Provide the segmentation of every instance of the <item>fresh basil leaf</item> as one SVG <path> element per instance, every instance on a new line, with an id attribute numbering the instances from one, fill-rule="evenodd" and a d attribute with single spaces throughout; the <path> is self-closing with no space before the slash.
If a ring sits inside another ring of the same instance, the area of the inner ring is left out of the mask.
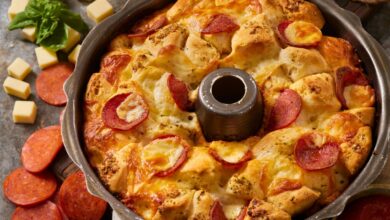
<path id="1" fill-rule="evenodd" d="M 36 21 L 26 14 L 27 13 L 22 12 L 17 14 L 8 27 L 9 31 L 10 30 L 18 29 L 30 26 L 34 26 L 36 25 Z"/>
<path id="2" fill-rule="evenodd" d="M 58 25 L 58 21 L 53 19 L 47 18 L 43 18 L 43 19 L 39 26 L 37 38 L 37 43 L 39 44 L 45 39 L 53 35 Z"/>
<path id="3" fill-rule="evenodd" d="M 89 30 L 89 28 L 85 22 L 84 22 L 79 14 L 74 13 L 71 11 L 65 8 L 62 8 L 60 12 L 60 19 L 64 21 L 68 26 L 83 34 L 86 34 Z"/>
<path id="4" fill-rule="evenodd" d="M 52 50 L 57 51 L 61 49 L 65 48 L 66 44 L 67 44 L 68 36 L 66 26 L 64 23 L 64 22 L 59 21 L 52 35 L 42 40 L 40 43 L 41 46 L 48 48 Z"/>

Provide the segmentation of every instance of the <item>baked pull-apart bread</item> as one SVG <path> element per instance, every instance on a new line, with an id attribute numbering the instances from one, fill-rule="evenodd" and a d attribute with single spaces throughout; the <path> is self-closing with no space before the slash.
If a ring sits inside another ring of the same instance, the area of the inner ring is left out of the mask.
<path id="1" fill-rule="evenodd" d="M 335 200 L 343 191 L 364 164 L 372 147 L 372 129 L 374 113 L 375 92 L 363 70 L 351 44 L 346 40 L 324 35 L 321 30 L 325 22 L 319 10 L 314 4 L 301 0 L 178 0 L 173 4 L 142 19 L 124 33 L 113 39 L 101 61 L 99 72 L 92 74 L 87 87 L 84 102 L 84 137 L 89 160 L 108 189 L 129 208 L 145 219 L 246 219 L 289 219 L 296 215 L 304 216 Z M 206 140 L 194 109 L 200 83 L 205 76 L 215 70 L 223 67 L 231 67 L 243 70 L 254 78 L 263 99 L 263 117 L 261 127 L 255 135 L 240 141 Z"/>

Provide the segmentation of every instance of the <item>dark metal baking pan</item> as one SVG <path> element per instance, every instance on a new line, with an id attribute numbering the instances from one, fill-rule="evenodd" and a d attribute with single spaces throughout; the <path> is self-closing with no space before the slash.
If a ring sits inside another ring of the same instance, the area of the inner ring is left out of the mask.
<path id="1" fill-rule="evenodd" d="M 363 28 L 359 19 L 356 15 L 341 8 L 334 2 L 330 0 L 312 0 L 321 10 L 326 20 L 325 33 L 341 37 L 350 41 L 356 49 L 363 63 L 365 69 L 376 91 L 376 111 L 375 126 L 373 134 L 373 151 L 364 167 L 351 183 L 349 187 L 333 202 L 316 213 L 309 217 L 309 219 L 322 219 L 334 217 L 340 214 L 349 198 L 368 186 L 379 175 L 387 160 L 389 140 L 390 92 L 389 84 L 390 80 L 390 63 L 383 49 Z M 84 171 L 90 192 L 106 200 L 123 219 L 142 219 L 126 207 L 105 188 L 89 163 L 84 151 L 83 132 L 83 99 L 87 83 L 92 73 L 98 70 L 101 56 L 110 40 L 115 36 L 124 31 L 139 18 L 172 2 L 165 0 L 131 0 L 116 14 L 108 18 L 92 30 L 84 40 L 76 67 L 74 72 L 65 85 L 65 90 L 69 99 L 64 116 L 62 131 L 66 151 L 74 162 Z"/>

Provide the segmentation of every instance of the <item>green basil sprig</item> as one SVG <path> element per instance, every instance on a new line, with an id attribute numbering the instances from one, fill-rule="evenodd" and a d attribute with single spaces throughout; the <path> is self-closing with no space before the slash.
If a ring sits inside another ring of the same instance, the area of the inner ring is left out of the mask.
<path id="1" fill-rule="evenodd" d="M 74 13 L 68 9 L 66 5 L 61 0 L 30 0 L 24 11 L 17 14 L 10 24 L 8 28 L 10 30 L 20 29 L 33 26 L 36 27 L 37 32 L 36 37 L 37 35 L 36 43 L 40 45 L 51 49 L 55 51 L 62 49 L 66 46 L 68 35 L 66 28 L 66 25 L 85 35 L 90 30 L 79 14 Z"/>

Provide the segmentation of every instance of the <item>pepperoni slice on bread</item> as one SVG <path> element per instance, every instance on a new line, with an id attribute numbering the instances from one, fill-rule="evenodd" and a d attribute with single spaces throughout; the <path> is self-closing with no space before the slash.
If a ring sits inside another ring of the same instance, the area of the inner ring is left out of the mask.
<path id="1" fill-rule="evenodd" d="M 21 206 L 31 206 L 39 203 L 44 201 L 48 199 L 55 193 L 57 186 L 57 182 L 53 174 L 45 171 L 38 174 L 33 174 L 29 172 L 23 168 L 17 168 L 8 175 L 5 180 L 3 184 L 3 190 L 5 197 L 15 204 Z"/>
<path id="2" fill-rule="evenodd" d="M 225 32 L 232 32 L 238 29 L 239 29 L 239 25 L 238 25 L 228 16 L 224 14 L 216 14 L 211 17 L 209 22 L 206 26 L 201 32 L 203 34 L 213 34 Z"/>
<path id="3" fill-rule="evenodd" d="M 172 97 L 174 100 L 176 104 L 181 110 L 186 111 L 190 110 L 192 108 L 192 104 L 189 100 L 188 94 L 188 90 L 186 84 L 180 80 L 179 80 L 172 74 L 170 74 L 167 79 L 167 84 Z"/>
<path id="4" fill-rule="evenodd" d="M 129 130 L 135 127 L 141 123 L 147 118 L 149 113 L 149 109 L 145 101 L 141 96 L 136 93 L 131 92 L 129 93 L 119 94 L 115 96 L 108 100 L 103 108 L 102 114 L 102 118 L 105 125 L 111 128 L 121 130 Z"/>
<path id="5" fill-rule="evenodd" d="M 146 162 L 151 168 L 154 172 L 154 176 L 161 177 L 165 177 L 173 175 L 184 163 L 188 159 L 189 146 L 186 141 L 175 135 L 166 135 L 158 138 L 153 141 L 143 148 L 142 155 L 142 160 Z"/>
<path id="6" fill-rule="evenodd" d="M 219 201 L 215 201 L 212 206 L 210 210 L 210 219 L 213 220 L 227 220 L 227 219 L 224 213 L 223 208 Z"/>
<path id="7" fill-rule="evenodd" d="M 14 212 L 11 218 L 11 220 L 45 220 L 43 219 L 52 220 L 62 220 L 61 214 L 59 210 L 55 204 L 49 201 L 45 201 L 47 202 L 31 207 L 17 207 Z"/>
<path id="8" fill-rule="evenodd" d="M 90 194 L 87 190 L 84 174 L 80 171 L 77 171 L 66 178 L 61 187 L 58 195 L 59 205 L 68 218 L 72 220 L 73 219 L 96 220 L 101 219 L 105 212 L 107 205 L 105 201 Z"/>
<path id="9" fill-rule="evenodd" d="M 134 26 L 136 27 L 132 29 L 130 34 L 126 35 L 130 38 L 139 37 L 146 37 L 155 32 L 159 29 L 164 26 L 168 23 L 168 21 L 164 13 L 161 15 L 156 17 L 150 20 L 143 24 L 142 22 L 141 24 Z"/>
<path id="10" fill-rule="evenodd" d="M 102 75 L 112 86 L 117 81 L 118 77 L 118 73 L 125 68 L 130 61 L 131 60 L 131 56 L 127 54 L 115 54 L 113 55 L 105 56 L 102 61 L 101 64 L 101 69 Z"/>
<path id="11" fill-rule="evenodd" d="M 287 127 L 294 122 L 299 115 L 301 111 L 302 103 L 301 98 L 298 93 L 290 89 L 286 89 L 282 91 L 271 110 L 271 112 L 267 127 L 267 130 L 270 131 Z"/>
<path id="12" fill-rule="evenodd" d="M 47 168 L 54 159 L 57 154 L 61 149 L 63 145 L 60 126 L 50 126 L 39 130 L 34 132 L 27 140 L 23 146 L 21 155 L 21 159 L 22 163 L 27 171 L 35 173 L 40 172 Z"/>
<path id="13" fill-rule="evenodd" d="M 49 67 L 42 71 L 38 76 L 36 80 L 36 87 L 37 95 L 45 102 L 51 105 L 60 106 L 66 104 L 67 98 L 63 88 L 65 82 L 70 76 L 74 70 L 74 66 L 70 64 L 66 63 L 60 63 Z"/>
<path id="14" fill-rule="evenodd" d="M 344 92 L 344 88 L 351 85 L 358 85 L 365 86 L 369 85 L 369 81 L 368 80 L 362 72 L 358 69 L 353 69 L 349 67 L 342 67 L 337 69 L 336 74 L 336 94 L 338 98 L 343 106 L 343 108 L 347 108 L 346 99 L 345 101 Z"/>
<path id="15" fill-rule="evenodd" d="M 327 138 L 319 134 L 311 133 L 302 136 L 297 142 L 294 149 L 294 153 L 295 159 L 298 165 L 302 168 L 309 171 L 321 170 L 327 168 L 331 167 L 336 164 L 339 154 L 339 147 L 338 143 L 332 140 L 326 140 Z"/>
<path id="16" fill-rule="evenodd" d="M 220 163 L 224 167 L 230 169 L 237 169 L 243 166 L 248 161 L 252 158 L 252 153 L 247 145 L 242 143 L 236 142 L 227 142 L 215 141 L 210 144 L 209 152 L 211 156 L 212 155 L 214 159 Z"/>
<path id="17" fill-rule="evenodd" d="M 303 21 L 282 21 L 278 26 L 278 32 L 279 36 L 283 42 L 289 45 L 299 47 L 313 47 L 318 46 L 322 38 L 322 33 L 320 29 L 313 24 L 309 22 Z"/>

